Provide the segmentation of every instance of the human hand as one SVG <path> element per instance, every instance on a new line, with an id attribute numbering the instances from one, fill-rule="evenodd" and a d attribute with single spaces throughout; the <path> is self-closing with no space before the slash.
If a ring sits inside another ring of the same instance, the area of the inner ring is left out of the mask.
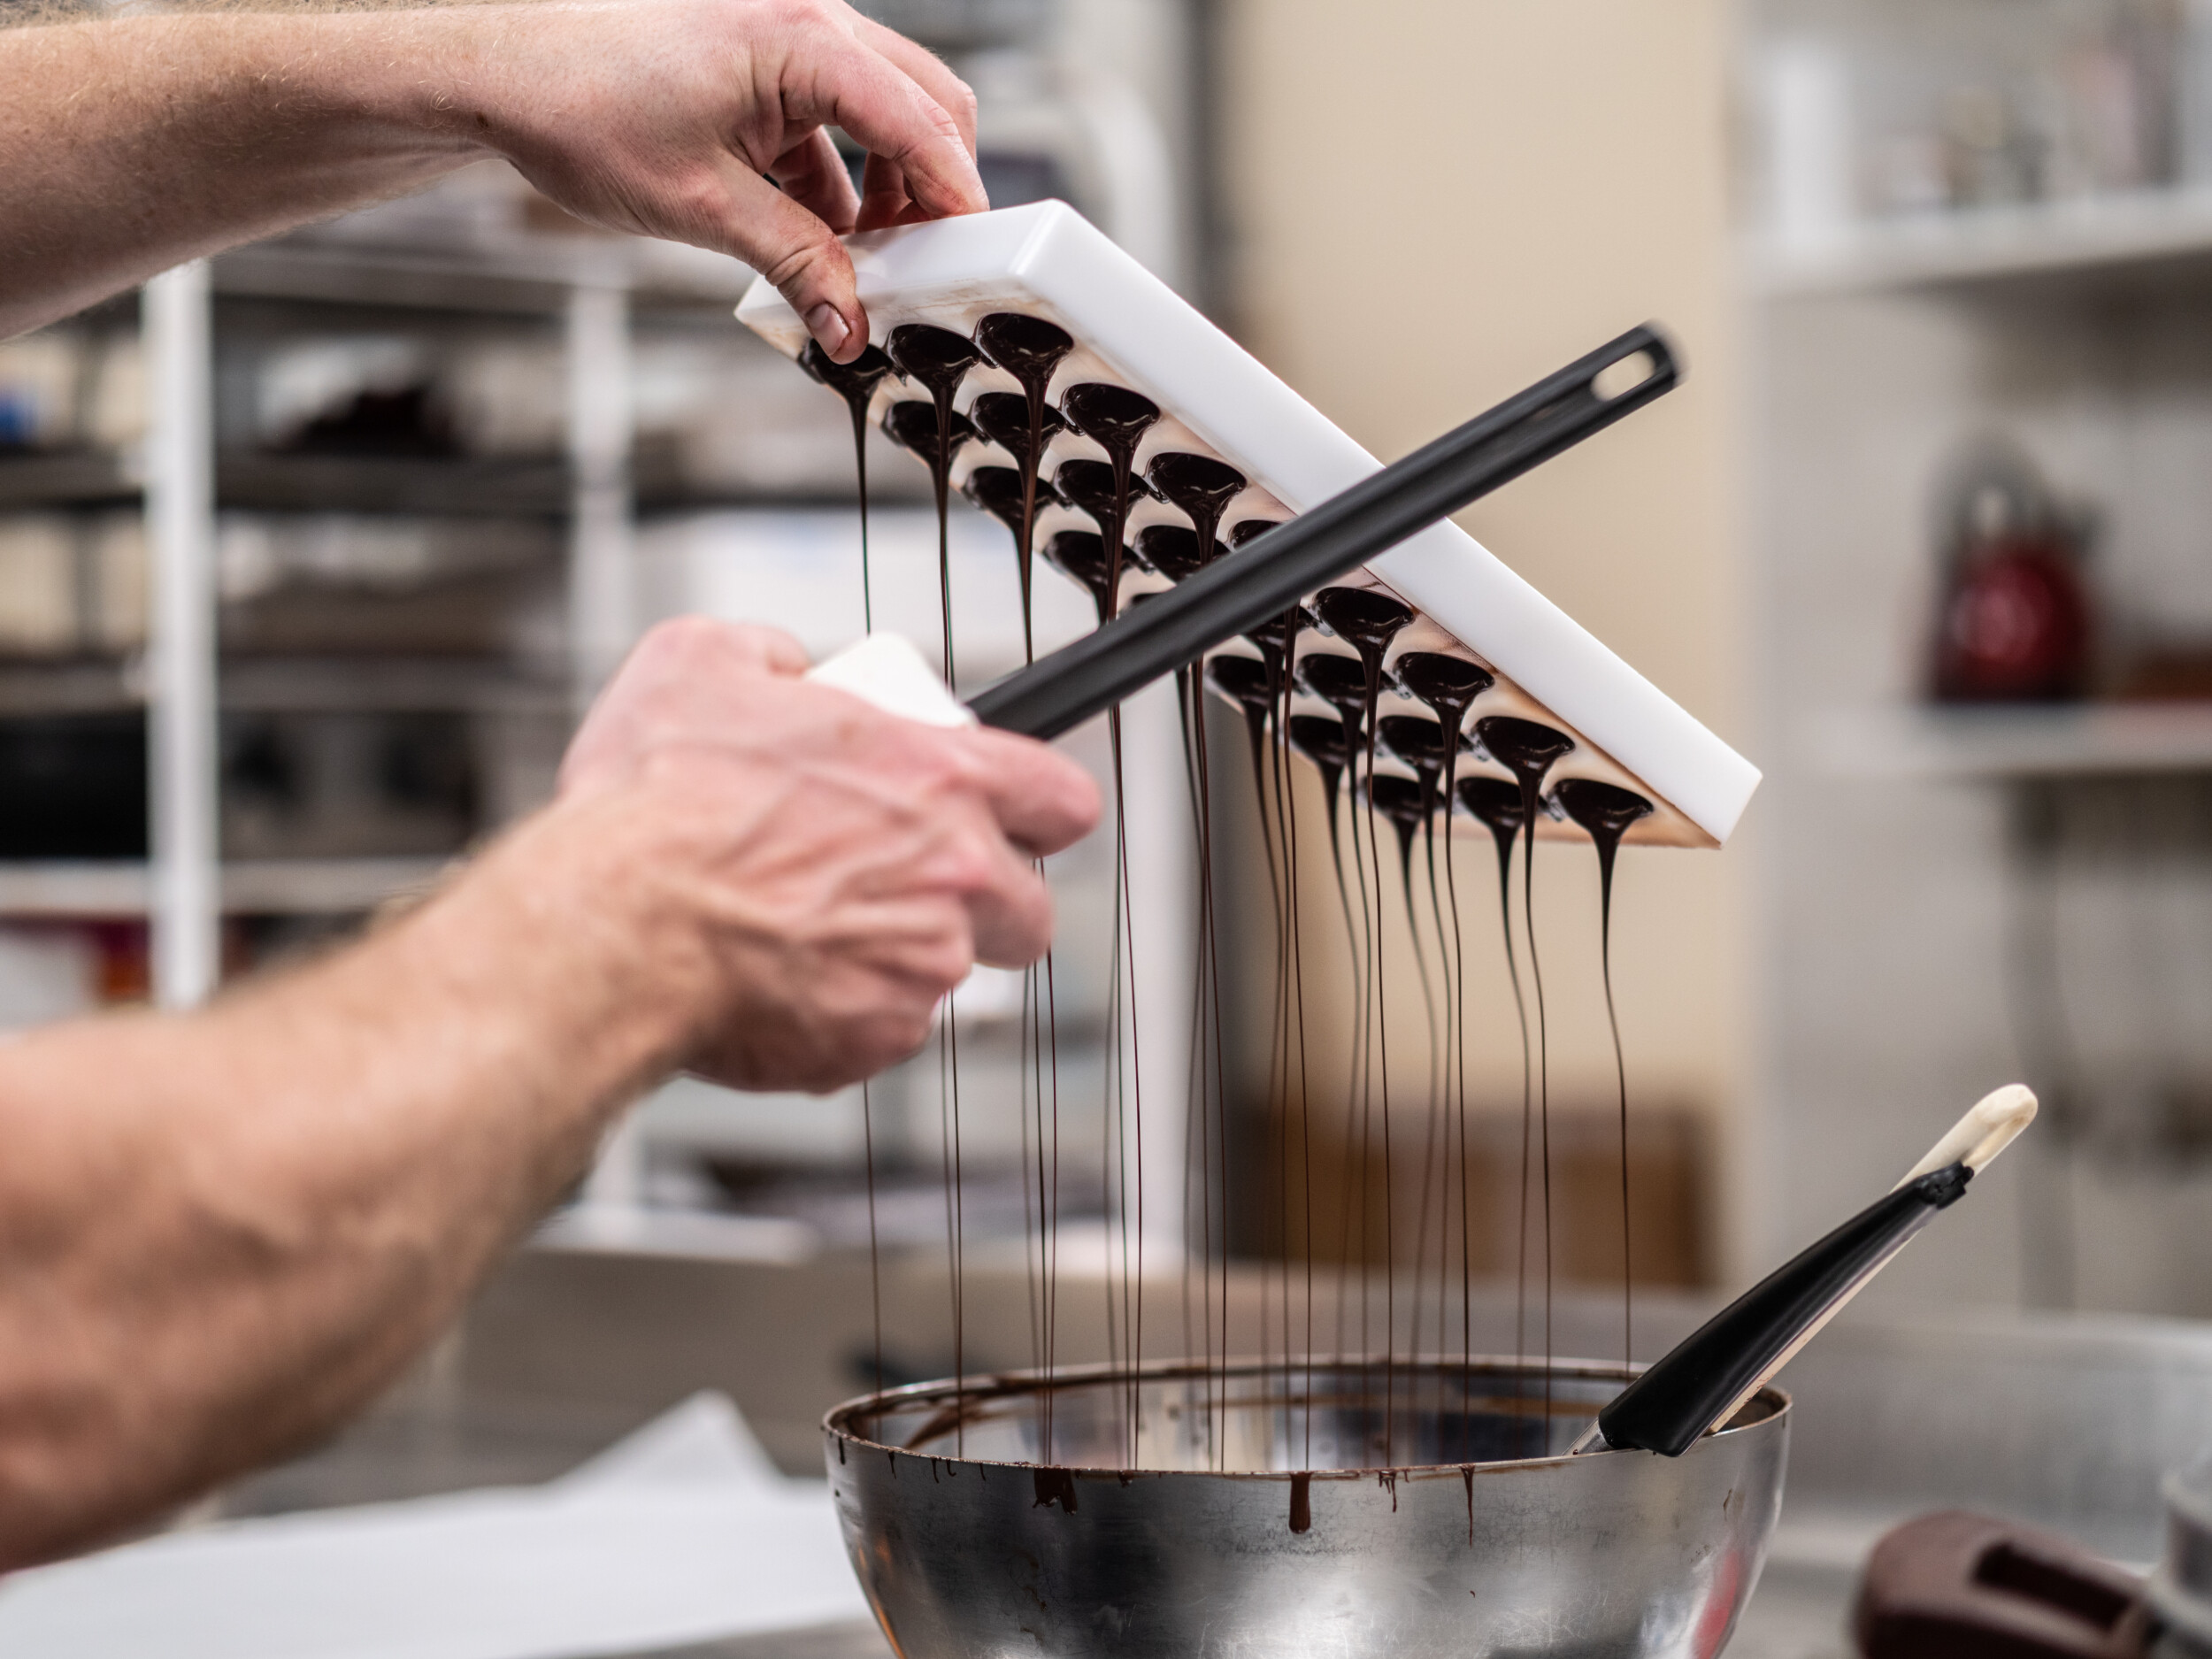
<path id="1" fill-rule="evenodd" d="M 658 954 L 691 964 L 680 979 L 690 1012 L 682 1062 L 703 1074 L 740 1087 L 825 1090 L 871 1075 L 916 1049 L 926 1036 L 936 1004 L 979 961 L 1010 967 L 1033 961 L 1050 942 L 1051 900 L 1032 862 L 1086 833 L 1099 815 L 1098 792 L 1087 773 L 1045 746 L 995 731 L 931 727 L 891 718 L 842 693 L 802 681 L 805 653 L 784 634 L 690 618 L 656 627 L 633 653 L 580 730 L 561 768 L 560 801 L 625 823 L 625 853 L 601 902 L 638 918 Z"/>
<path id="2" fill-rule="evenodd" d="M 869 326 L 839 234 L 983 211 L 988 204 L 975 164 L 975 101 L 970 89 L 933 54 L 836 0 L 588 0 L 583 4 L 495 9 L 503 20 L 464 7 L 446 15 L 445 27 L 498 30 L 490 50 L 473 51 L 458 99 L 476 106 L 474 140 L 504 154 L 539 189 L 574 214 L 608 228 L 688 242 L 735 256 L 769 276 L 833 359 L 849 362 L 867 344 Z M 826 128 L 833 124 L 868 150 L 860 200 Z"/>

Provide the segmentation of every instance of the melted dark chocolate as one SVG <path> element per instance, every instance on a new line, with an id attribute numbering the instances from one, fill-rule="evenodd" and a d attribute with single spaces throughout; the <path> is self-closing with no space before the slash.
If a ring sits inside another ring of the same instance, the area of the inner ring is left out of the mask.
<path id="1" fill-rule="evenodd" d="M 1517 782 L 1485 774 L 1458 780 L 1456 789 L 1459 802 L 1468 812 L 1487 826 L 1498 841 L 1502 862 L 1509 860 L 1512 844 L 1521 833 L 1524 821 L 1523 796 Z"/>
<path id="2" fill-rule="evenodd" d="M 1365 670 L 1358 659 L 1332 652 L 1310 651 L 1298 661 L 1296 677 L 1300 684 L 1338 710 L 1355 751 L 1363 742 L 1366 683 Z"/>
<path id="3" fill-rule="evenodd" d="M 978 431 L 1004 449 L 1024 468 L 1033 468 L 1035 464 L 1031 453 L 1029 410 L 1026 398 L 1020 394 L 995 392 L 979 394 L 971 402 L 968 417 Z M 1048 404 L 1041 404 L 1039 449 L 1065 425 L 1058 412 Z"/>
<path id="4" fill-rule="evenodd" d="M 1279 682 L 1270 663 L 1234 655 L 1219 655 L 1208 659 L 1205 674 L 1209 682 L 1240 704 L 1245 714 L 1256 776 L 1263 777 L 1262 762 L 1267 730 L 1276 699 Z"/>
<path id="5" fill-rule="evenodd" d="M 1202 544 L 1212 544 L 1223 511 L 1247 484 L 1243 473 L 1215 458 L 1187 452 L 1165 451 L 1154 456 L 1145 475 L 1156 495 L 1184 511 Z"/>
<path id="6" fill-rule="evenodd" d="M 1141 565 L 1178 583 L 1200 570 L 1222 550 L 1217 542 L 1202 554 L 1197 532 L 1173 525 L 1151 525 L 1139 532 L 1132 550 Z"/>
<path id="7" fill-rule="evenodd" d="M 1640 794 L 1599 780 L 1577 778 L 1562 780 L 1551 793 L 1567 817 L 1588 833 L 1598 849 L 1608 887 L 1614 853 L 1625 832 L 1635 823 L 1654 811 L 1653 803 Z"/>
<path id="8" fill-rule="evenodd" d="M 1575 748 L 1574 740 L 1563 732 L 1540 723 L 1512 716 L 1488 716 L 1476 723 L 1476 738 L 1484 752 L 1513 772 L 1526 790 L 1532 789 L 1556 760 Z M 1533 798 L 1528 802 L 1524 817 L 1533 816 Z"/>
<path id="9" fill-rule="evenodd" d="M 1440 723 L 1420 716 L 1393 715 L 1381 718 L 1378 723 L 1378 736 L 1381 745 L 1419 773 L 1431 794 L 1452 752 Z"/>
<path id="10" fill-rule="evenodd" d="M 1281 521 L 1259 518 L 1247 518 L 1239 521 L 1229 528 L 1223 539 L 1233 548 L 1240 548 L 1267 530 L 1274 528 Z"/>
<path id="11" fill-rule="evenodd" d="M 883 351 L 872 344 L 849 364 L 841 364 L 829 357 L 818 343 L 810 340 L 797 358 L 799 366 L 818 382 L 838 394 L 850 406 L 856 406 L 864 420 L 865 409 L 881 379 L 896 372 L 895 365 Z"/>
<path id="12" fill-rule="evenodd" d="M 934 400 L 947 406 L 969 370 L 982 359 L 982 354 L 973 342 L 952 331 L 924 324 L 905 324 L 894 328 L 887 343 L 888 356 L 904 377 L 923 386 Z"/>
<path id="13" fill-rule="evenodd" d="M 962 494 L 976 507 L 1001 521 L 1015 537 L 1018 547 L 1025 510 L 1024 478 L 1017 470 L 998 466 L 982 466 L 972 469 L 961 486 Z"/>
<path id="14" fill-rule="evenodd" d="M 851 364 L 838 364 L 810 339 L 797 358 L 800 368 L 818 382 L 840 395 L 848 406 L 852 426 L 861 527 L 861 555 L 864 630 L 872 632 L 872 579 L 869 565 L 869 503 L 866 459 L 866 424 L 868 409 L 878 383 L 896 373 L 895 366 L 879 349 L 871 344 Z"/>
<path id="15" fill-rule="evenodd" d="M 934 472 L 939 426 L 935 410 L 930 403 L 909 398 L 888 405 L 881 420 L 881 428 L 893 442 L 918 456 Z M 949 454 L 977 435 L 964 416 L 952 411 L 948 424 Z"/>
<path id="16" fill-rule="evenodd" d="M 1110 463 L 1084 459 L 1072 459 L 1063 462 L 1053 475 L 1053 489 L 1063 503 L 1090 516 L 1102 529 L 1112 513 L 1115 496 L 1114 470 Z"/>
<path id="17" fill-rule="evenodd" d="M 1108 383 L 1085 382 L 1067 388 L 1061 396 L 1061 410 L 1071 427 L 1095 441 L 1125 468 L 1133 466 L 1134 453 L 1145 433 L 1161 419 L 1159 406 L 1142 394 Z"/>
<path id="18" fill-rule="evenodd" d="M 1334 587 L 1319 591 L 1313 605 L 1323 623 L 1357 650 L 1379 670 L 1382 657 L 1397 634 L 1415 618 L 1413 608 L 1389 594 L 1370 588 Z"/>
<path id="19" fill-rule="evenodd" d="M 1258 646 L 1271 660 L 1281 658 L 1288 649 L 1291 617 L 1278 617 L 1260 624 L 1247 631 L 1243 637 Z M 1312 612 L 1302 605 L 1294 613 L 1299 628 L 1311 627 L 1314 621 Z"/>
<path id="20" fill-rule="evenodd" d="M 1033 1508 L 1057 1505 L 1069 1516 L 1077 1512 L 1078 1503 L 1073 1471 L 1066 1468 L 1040 1467 L 1033 1469 Z"/>
<path id="21" fill-rule="evenodd" d="M 1091 593 L 1101 621 L 1102 625 L 1109 612 L 1109 565 L 1102 538 L 1093 533 L 1064 529 L 1053 534 L 1042 550 L 1045 560 Z"/>
<path id="22" fill-rule="evenodd" d="M 1328 804 L 1333 839 L 1337 803 L 1342 774 L 1354 757 L 1345 726 L 1339 720 L 1318 715 L 1294 715 L 1288 722 L 1288 738 L 1293 746 L 1310 758 L 1320 772 Z"/>
<path id="23" fill-rule="evenodd" d="M 1001 312 L 986 315 L 977 325 L 973 341 L 990 362 L 1011 374 L 1025 389 L 1042 394 L 1057 365 L 1073 350 L 1074 340 L 1067 331 L 1047 320 L 1015 312 Z"/>
<path id="24" fill-rule="evenodd" d="M 1112 472 L 1112 489 L 1105 515 L 1098 519 L 1110 560 L 1109 617 L 1117 603 L 1135 451 L 1145 432 L 1160 419 L 1159 406 L 1141 394 L 1107 383 L 1086 382 L 1070 388 L 1062 395 L 1061 408 L 1071 426 L 1097 442 L 1107 451 Z"/>
<path id="25" fill-rule="evenodd" d="M 1412 913 L 1410 863 L 1413 838 L 1427 820 L 1431 791 L 1419 781 L 1389 773 L 1375 773 L 1369 780 L 1369 794 L 1373 805 L 1391 820 L 1398 838 L 1409 918 Z"/>
<path id="26" fill-rule="evenodd" d="M 1054 324 L 1018 313 L 992 313 L 981 319 L 976 329 L 975 342 L 989 360 L 1014 376 L 1023 388 L 1018 425 L 1009 431 L 995 419 L 999 395 L 987 394 L 975 402 L 990 407 L 976 414 L 977 424 L 992 421 L 985 429 L 1016 457 L 1022 479 L 1022 511 L 1016 532 L 1026 661 L 1034 659 L 1031 556 L 1041 457 L 1048 435 L 1064 424 L 1045 399 L 1053 372 L 1073 349 L 1072 336 Z"/>
<path id="27" fill-rule="evenodd" d="M 1338 816 L 1340 782 L 1345 772 L 1356 763 L 1356 744 L 1344 722 L 1321 716 L 1294 715 L 1287 722 L 1289 741 L 1313 762 L 1321 775 L 1324 787 L 1333 867 L 1343 911 L 1348 945 L 1354 939 L 1349 898 L 1345 887 Z"/>
<path id="28" fill-rule="evenodd" d="M 1552 1213 L 1548 1134 L 1548 1061 L 1545 1002 L 1532 908 L 1535 825 L 1543 776 L 1555 761 L 1576 746 L 1566 733 L 1540 723 L 1509 716 L 1489 716 L 1476 721 L 1476 734 L 1480 749 L 1515 774 L 1522 797 L 1524 856 L 1524 907 L 1536 1011 L 1536 1098 L 1541 1129 L 1542 1218 L 1540 1234 L 1544 1243 L 1545 1345 L 1544 1409 L 1540 1424 L 1549 1421 L 1551 1385 L 1549 1365 L 1552 1325 Z M 1526 1190 L 1528 1110 L 1525 1094 L 1524 1143 L 1524 1195 Z M 1537 1450 L 1542 1449 L 1540 1428 Z"/>
<path id="29" fill-rule="evenodd" d="M 1441 722 L 1455 728 L 1461 725 L 1474 699 L 1495 682 L 1490 672 L 1468 660 L 1445 653 L 1408 651 L 1398 659 L 1393 668 L 1400 686 L 1434 711 Z"/>
<path id="30" fill-rule="evenodd" d="M 1600 780 L 1564 779 L 1554 787 L 1553 798 L 1568 817 L 1589 833 L 1597 850 L 1601 876 L 1601 964 L 1608 1015 L 1617 1066 L 1624 1291 L 1624 1356 L 1632 1356 L 1632 1271 L 1629 1247 L 1630 1229 L 1625 1069 L 1610 978 L 1609 956 L 1610 901 L 1616 856 L 1622 836 L 1634 823 L 1653 813 L 1653 803 L 1640 794 Z"/>

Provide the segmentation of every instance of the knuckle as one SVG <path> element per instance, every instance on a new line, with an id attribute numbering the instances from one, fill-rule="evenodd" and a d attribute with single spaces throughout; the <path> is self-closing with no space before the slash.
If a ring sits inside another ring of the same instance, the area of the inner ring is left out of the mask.
<path id="1" fill-rule="evenodd" d="M 834 273 L 845 256 L 828 224 L 817 219 L 811 226 L 797 233 L 795 241 L 764 271 L 772 286 L 790 298 L 795 298 L 795 291 L 821 281 L 826 275 Z"/>

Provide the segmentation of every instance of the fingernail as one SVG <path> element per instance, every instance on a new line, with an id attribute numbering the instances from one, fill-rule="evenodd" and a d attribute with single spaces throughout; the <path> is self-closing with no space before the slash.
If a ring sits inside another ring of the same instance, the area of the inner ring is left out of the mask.
<path id="1" fill-rule="evenodd" d="M 840 311 L 829 302 L 823 302 L 810 310 L 804 318 L 810 333 L 824 349 L 833 357 L 849 337 L 850 331 Z"/>

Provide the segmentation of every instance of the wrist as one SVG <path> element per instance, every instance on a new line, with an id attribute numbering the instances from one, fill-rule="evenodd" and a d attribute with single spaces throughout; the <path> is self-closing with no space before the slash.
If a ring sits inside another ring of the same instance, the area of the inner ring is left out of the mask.
<path id="1" fill-rule="evenodd" d="M 466 980 L 452 999 L 512 1030 L 518 1045 L 557 1065 L 573 1092 L 614 1109 L 685 1062 L 709 1017 L 712 970 L 700 926 L 664 873 L 672 868 L 649 804 L 609 795 L 557 803 L 511 830 L 461 874 L 451 887 L 404 925 L 427 972 Z"/>

